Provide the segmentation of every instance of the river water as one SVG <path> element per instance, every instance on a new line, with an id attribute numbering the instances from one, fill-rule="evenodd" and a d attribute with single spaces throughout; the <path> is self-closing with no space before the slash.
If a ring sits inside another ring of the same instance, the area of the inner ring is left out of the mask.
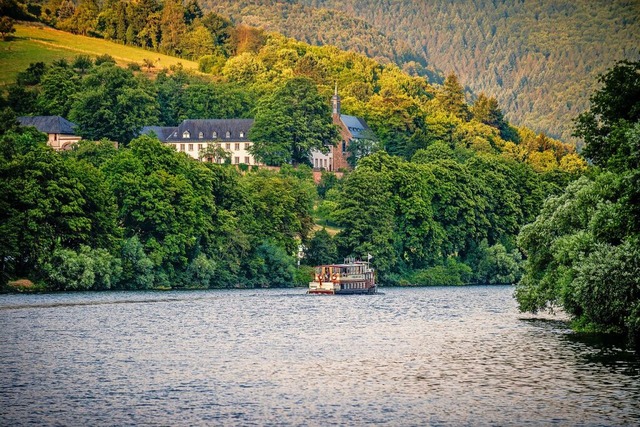
<path id="1" fill-rule="evenodd" d="M 410 289 L 384 289 L 384 296 L 308 296 L 303 289 L 170 292 L 142 292 L 74 293 L 39 295 L 0 295 L 0 425 L 242 425 L 355 425 L 376 424 L 394 426 L 451 425 L 640 425 L 640 360 L 633 354 L 608 343 L 584 341 L 569 331 L 565 323 L 552 317 L 534 317 L 518 313 L 510 287 L 437 287 Z"/>

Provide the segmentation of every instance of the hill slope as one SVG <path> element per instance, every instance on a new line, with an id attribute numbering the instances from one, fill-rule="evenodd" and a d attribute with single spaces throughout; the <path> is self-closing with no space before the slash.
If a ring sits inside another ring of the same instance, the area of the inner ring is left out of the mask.
<path id="1" fill-rule="evenodd" d="M 288 35 L 315 44 L 335 44 L 342 48 L 364 52 L 402 62 L 416 58 L 423 64 L 430 64 L 448 73 L 455 72 L 474 93 L 484 92 L 497 98 L 510 121 L 565 139 L 571 139 L 571 120 L 587 107 L 588 94 L 594 89 L 596 75 L 603 72 L 618 60 L 640 58 L 640 1 L 611 2 L 607 1 L 573 2 L 568 0 L 506 1 L 474 0 L 459 1 L 441 0 L 418 2 L 407 0 L 291 0 L 287 1 L 259 0 L 206 0 L 203 4 L 242 22 L 260 24 Z M 332 15 L 327 10 L 337 10 L 337 19 L 319 17 Z M 367 22 L 353 27 L 353 22 Z"/>
<path id="2" fill-rule="evenodd" d="M 0 75 L 0 85 L 6 85 L 14 82 L 18 72 L 25 70 L 30 63 L 38 61 L 49 62 L 59 59 L 71 59 L 79 55 L 89 55 L 93 57 L 109 53 L 121 65 L 132 63 L 142 64 L 143 59 L 148 58 L 154 61 L 156 68 L 169 67 L 181 63 L 184 68 L 191 69 L 198 69 L 198 63 L 134 47 L 94 38 L 77 35 L 43 26 L 27 25 L 16 25 L 16 32 L 11 42 L 0 42 L 0 67 L 3 71 Z"/>

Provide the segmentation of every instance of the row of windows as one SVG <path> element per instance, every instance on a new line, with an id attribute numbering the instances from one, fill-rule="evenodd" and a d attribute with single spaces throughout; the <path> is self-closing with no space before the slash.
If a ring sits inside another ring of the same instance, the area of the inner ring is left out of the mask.
<path id="1" fill-rule="evenodd" d="M 213 159 L 211 159 L 212 162 L 221 164 L 225 162 L 225 159 L 217 158 Z M 240 164 L 240 157 L 237 156 L 232 159 L 232 164 Z M 250 165 L 251 163 L 251 158 L 247 156 L 245 157 L 244 158 L 244 164 Z"/>
<path id="2" fill-rule="evenodd" d="M 187 139 L 191 137 L 191 133 L 188 131 L 184 131 L 182 135 L 183 139 Z M 229 131 L 228 130 L 225 134 L 225 138 L 229 139 L 232 135 L 233 134 Z M 212 134 L 212 139 L 216 139 L 218 138 L 218 134 L 215 130 Z M 198 136 L 199 140 L 204 138 L 204 133 L 199 131 Z M 245 135 L 244 131 L 240 131 L 239 134 L 239 138 L 243 138 L 246 136 Z"/>
<path id="3" fill-rule="evenodd" d="M 180 144 L 179 150 L 184 152 L 185 150 L 190 151 L 194 151 L 194 147 L 196 144 Z M 242 143 L 234 143 L 234 150 L 237 151 L 241 150 Z M 225 150 L 231 150 L 231 143 L 225 143 Z M 250 143 L 244 143 L 244 150 L 248 150 L 251 145 Z M 197 144 L 197 149 L 199 151 L 203 149 L 203 144 Z M 218 148 L 222 148 L 223 143 L 216 144 Z"/>

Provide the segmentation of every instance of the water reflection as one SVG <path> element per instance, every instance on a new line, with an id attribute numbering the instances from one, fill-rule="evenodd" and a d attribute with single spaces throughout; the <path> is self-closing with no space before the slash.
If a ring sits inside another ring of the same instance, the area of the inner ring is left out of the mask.
<path id="1" fill-rule="evenodd" d="M 0 296 L 0 425 L 54 424 L 127 425 L 356 425 L 373 424 L 402 425 L 634 425 L 640 423 L 640 380 L 637 360 L 618 347 L 584 342 L 555 317 L 527 318 L 517 312 L 510 287 L 477 287 L 471 288 L 387 289 L 384 295 L 333 297 L 306 296 L 303 290 L 266 290 L 142 293 L 66 294 L 32 296 Z"/>

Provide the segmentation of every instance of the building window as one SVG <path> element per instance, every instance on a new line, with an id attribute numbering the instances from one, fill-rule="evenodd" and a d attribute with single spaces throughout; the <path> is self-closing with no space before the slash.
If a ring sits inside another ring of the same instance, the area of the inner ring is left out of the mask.
<path id="1" fill-rule="evenodd" d="M 240 150 L 240 143 L 235 143 L 235 150 L 238 151 Z"/>
<path id="2" fill-rule="evenodd" d="M 318 159 L 314 159 L 314 167 L 317 168 L 318 168 Z"/>
<path id="3" fill-rule="evenodd" d="M 215 139 L 218 137 L 217 134 L 217 133 L 215 130 L 212 134 L 212 138 Z"/>
<path id="4" fill-rule="evenodd" d="M 188 144 L 188 151 L 193 151 L 193 144 Z"/>
<path id="5" fill-rule="evenodd" d="M 346 141 L 343 140 L 342 143 L 342 151 L 343 153 L 346 152 Z"/>
<path id="6" fill-rule="evenodd" d="M 198 151 L 201 151 L 203 148 L 203 144 L 198 144 Z"/>
<path id="7" fill-rule="evenodd" d="M 183 139 L 187 139 L 190 138 L 190 132 L 188 131 L 184 131 L 182 135 Z"/>
<path id="8" fill-rule="evenodd" d="M 240 131 L 239 137 L 242 138 L 244 138 L 244 132 L 242 131 Z"/>
<path id="9" fill-rule="evenodd" d="M 326 169 L 327 165 L 327 159 L 324 159 L 324 166 Z"/>
<path id="10" fill-rule="evenodd" d="M 204 135 L 203 132 L 199 132 L 198 137 L 200 138 L 198 139 L 203 139 Z"/>
<path id="11" fill-rule="evenodd" d="M 250 164 L 250 157 L 246 156 L 245 157 L 245 164 Z"/>
<path id="12" fill-rule="evenodd" d="M 244 149 L 248 151 L 250 147 L 250 143 L 245 143 L 244 147 L 246 148 Z"/>
<path id="13" fill-rule="evenodd" d="M 228 131 L 226 133 L 226 138 L 231 138 L 231 133 L 232 132 Z"/>
<path id="14" fill-rule="evenodd" d="M 241 163 L 240 162 L 240 157 L 237 157 L 237 155 L 234 159 L 234 163 L 237 164 Z"/>
<path id="15" fill-rule="evenodd" d="M 180 144 L 180 151 L 184 152 L 185 150 L 185 144 Z"/>
<path id="16" fill-rule="evenodd" d="M 226 150 L 230 150 L 230 143 L 226 143 L 225 146 Z"/>

